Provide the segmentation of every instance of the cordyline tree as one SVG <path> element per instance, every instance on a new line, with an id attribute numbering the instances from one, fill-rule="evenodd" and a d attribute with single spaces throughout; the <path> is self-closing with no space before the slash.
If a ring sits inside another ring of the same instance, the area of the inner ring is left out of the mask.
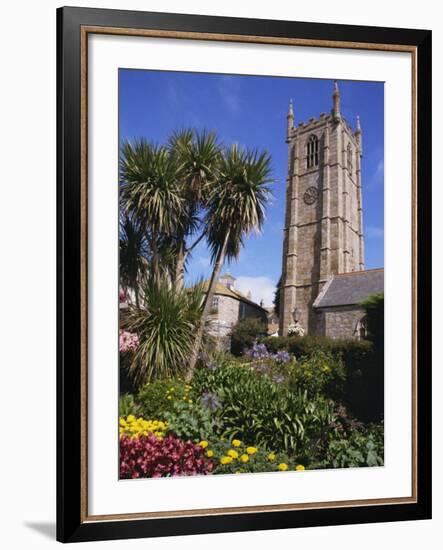
<path id="1" fill-rule="evenodd" d="M 183 285 L 186 263 L 192 251 L 201 240 L 205 239 L 212 253 L 213 270 L 208 289 L 202 303 L 199 320 L 195 315 L 195 299 L 191 300 L 189 316 L 182 317 L 183 339 L 178 338 L 178 324 L 174 327 L 173 316 L 166 316 L 157 340 L 150 338 L 150 352 L 136 354 L 139 367 L 132 365 L 132 370 L 148 373 L 150 378 L 156 375 L 155 356 L 172 361 L 177 358 L 177 367 L 189 380 L 192 376 L 200 349 L 216 283 L 225 260 L 237 257 L 246 235 L 254 230 L 259 231 L 263 223 L 265 206 L 269 196 L 270 157 L 265 153 L 243 150 L 236 146 L 224 151 L 214 133 L 183 130 L 172 135 L 165 146 L 156 146 L 143 139 L 122 143 L 120 159 L 120 193 L 121 217 L 120 246 L 122 282 L 134 290 L 137 312 L 132 312 L 131 328 L 146 326 L 153 320 L 137 320 L 134 316 L 148 317 L 155 310 L 156 322 L 160 322 L 161 307 L 155 293 L 163 297 L 166 311 L 172 311 L 173 294 L 184 307 Z M 180 342 L 188 341 L 187 345 L 177 345 L 176 355 L 170 351 L 167 340 L 173 336 Z M 185 365 L 183 350 L 188 352 L 189 362 Z M 159 366 L 158 371 L 165 373 L 168 369 Z M 142 365 L 145 359 L 150 361 L 150 366 Z"/>
<path id="2" fill-rule="evenodd" d="M 270 197 L 270 156 L 266 153 L 259 154 L 255 151 L 243 150 L 234 145 L 220 157 L 220 166 L 218 176 L 211 189 L 208 200 L 206 219 L 207 241 L 212 253 L 213 269 L 205 299 L 186 378 L 188 381 L 192 378 L 201 344 L 205 325 L 209 314 L 215 289 L 224 261 L 237 258 L 244 241 L 245 236 L 254 231 L 260 231 L 263 224 L 266 204 Z"/>

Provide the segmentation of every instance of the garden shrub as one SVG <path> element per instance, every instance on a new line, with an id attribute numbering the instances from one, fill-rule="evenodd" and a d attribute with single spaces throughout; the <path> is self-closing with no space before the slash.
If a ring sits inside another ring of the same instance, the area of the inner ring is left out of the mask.
<path id="1" fill-rule="evenodd" d="M 136 400 L 139 404 L 141 413 L 144 417 L 149 418 L 153 417 L 158 418 L 164 418 L 165 414 L 173 410 L 176 402 L 187 402 L 191 399 L 190 396 L 191 386 L 186 384 L 182 381 L 177 379 L 164 379 L 146 384 L 140 388 L 136 396 Z"/>
<path id="2" fill-rule="evenodd" d="M 184 475 L 204 475 L 209 474 L 213 471 L 214 465 L 213 461 L 205 457 L 202 447 L 191 442 L 182 440 L 173 436 L 168 436 L 160 440 L 154 435 L 144 435 L 134 438 L 124 435 L 120 440 L 120 479 L 127 479 L 165 477 Z"/>
<path id="3" fill-rule="evenodd" d="M 320 352 L 327 353 L 336 360 L 342 360 L 344 368 L 344 379 L 340 381 L 340 388 L 332 383 L 325 388 L 326 396 L 339 401 L 349 408 L 353 415 L 365 422 L 378 422 L 383 419 L 384 403 L 383 372 L 383 354 L 375 346 L 373 342 L 352 340 L 337 340 L 319 336 L 306 335 L 306 336 L 271 337 L 261 340 L 271 352 L 275 353 L 280 350 L 285 350 L 294 355 L 297 359 L 308 358 L 314 354 Z"/>
<path id="4" fill-rule="evenodd" d="M 317 450 L 318 462 L 313 461 L 310 467 L 317 468 L 333 468 L 364 467 L 383 466 L 384 462 L 384 436 L 383 425 L 370 425 L 365 427 L 361 426 L 348 431 L 348 433 L 333 431 L 329 433 L 325 443 Z"/>
<path id="5" fill-rule="evenodd" d="M 219 422 L 217 416 L 213 414 L 213 410 L 197 403 L 181 402 L 176 402 L 172 410 L 164 414 L 164 418 L 168 423 L 169 431 L 182 439 L 196 442 L 206 438 L 219 431 Z"/>
<path id="6" fill-rule="evenodd" d="M 250 364 L 240 367 L 233 364 L 212 369 L 201 368 L 196 371 L 193 381 L 193 392 L 200 388 L 217 395 L 220 405 L 213 413 L 220 421 L 219 434 L 226 438 L 237 438 L 251 445 L 257 444 L 266 449 L 296 454 L 303 444 L 317 435 L 328 425 L 332 423 L 334 418 L 332 403 L 320 396 L 309 397 L 306 391 L 291 391 L 286 384 L 273 381 L 269 376 L 258 374 Z"/>
<path id="7" fill-rule="evenodd" d="M 240 356 L 245 349 L 252 347 L 257 340 L 266 336 L 267 332 L 267 326 L 259 319 L 248 318 L 240 320 L 233 326 L 231 333 L 231 353 L 236 356 Z"/>
<path id="8" fill-rule="evenodd" d="M 141 414 L 141 408 L 139 404 L 134 401 L 134 395 L 126 393 L 119 397 L 119 415 L 125 417 L 132 415 L 136 416 Z"/>
<path id="9" fill-rule="evenodd" d="M 289 384 L 291 388 L 306 390 L 310 396 L 323 395 L 339 401 L 343 395 L 345 379 L 345 371 L 343 363 L 340 357 L 335 356 L 331 353 L 320 350 L 316 350 L 307 356 L 303 356 L 299 361 L 294 362 L 289 374 Z"/>

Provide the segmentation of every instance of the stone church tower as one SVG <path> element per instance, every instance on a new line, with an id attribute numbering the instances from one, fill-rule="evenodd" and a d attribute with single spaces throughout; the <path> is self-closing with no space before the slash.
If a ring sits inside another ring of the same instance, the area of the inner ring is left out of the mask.
<path id="1" fill-rule="evenodd" d="M 321 113 L 318 119 L 312 118 L 306 123 L 301 122 L 295 127 L 292 99 L 287 117 L 288 167 L 281 292 L 280 297 L 280 320 L 279 335 L 286 335 L 297 326 L 306 333 L 316 334 L 317 330 L 317 314 L 312 305 L 331 275 L 364 270 L 364 255 L 361 176 L 362 134 L 358 117 L 355 133 L 341 115 L 339 89 L 336 81 L 333 93 L 333 107 L 330 114 Z"/>

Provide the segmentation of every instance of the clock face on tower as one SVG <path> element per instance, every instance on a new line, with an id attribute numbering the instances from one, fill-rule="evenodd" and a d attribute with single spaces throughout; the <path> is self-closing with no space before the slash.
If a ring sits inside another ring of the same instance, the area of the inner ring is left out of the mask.
<path id="1" fill-rule="evenodd" d="M 305 204 L 310 205 L 314 204 L 317 201 L 318 197 L 318 190 L 316 187 L 310 186 L 312 187 L 307 188 L 303 196 L 303 201 L 304 199 Z"/>

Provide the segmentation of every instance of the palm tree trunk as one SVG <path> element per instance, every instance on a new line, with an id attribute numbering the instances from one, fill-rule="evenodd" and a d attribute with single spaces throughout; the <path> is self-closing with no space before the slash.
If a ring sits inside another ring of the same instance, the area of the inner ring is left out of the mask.
<path id="1" fill-rule="evenodd" d="M 225 258 L 230 234 L 230 230 L 228 230 L 225 236 L 223 244 L 216 260 L 203 305 L 203 309 L 199 323 L 190 360 L 188 369 L 185 376 L 185 380 L 188 382 L 191 380 L 196 364 L 202 341 L 205 325 L 212 305 L 212 301 L 221 269 L 224 263 Z"/>
<path id="2" fill-rule="evenodd" d="M 180 246 L 178 253 L 174 277 L 174 286 L 176 290 L 181 290 L 184 285 L 184 268 L 188 252 L 185 250 L 184 241 Z"/>

